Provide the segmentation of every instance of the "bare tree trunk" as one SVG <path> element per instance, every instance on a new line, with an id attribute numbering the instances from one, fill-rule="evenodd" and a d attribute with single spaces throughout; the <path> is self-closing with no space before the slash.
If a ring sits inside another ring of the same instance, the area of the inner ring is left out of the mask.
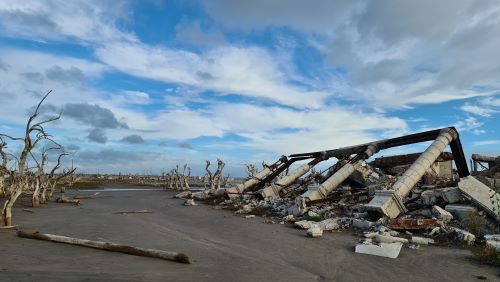
<path id="1" fill-rule="evenodd" d="M 6 195 L 5 196 L 4 181 L 4 175 L 0 173 L 0 198 L 4 198 Z"/>
<path id="2" fill-rule="evenodd" d="M 188 175 L 186 176 L 185 174 L 183 177 L 184 184 L 186 189 L 184 190 L 190 190 L 189 180 L 191 172 L 191 171 L 190 167 L 187 167 Z"/>
<path id="3" fill-rule="evenodd" d="M 20 237 L 32 239 L 42 240 L 61 243 L 76 245 L 98 249 L 115 252 L 119 252 L 133 255 L 150 257 L 173 261 L 188 264 L 190 263 L 189 258 L 187 255 L 181 253 L 150 249 L 139 248 L 130 246 L 116 244 L 108 242 L 85 240 L 87 239 L 82 239 L 50 234 L 43 234 L 36 232 L 30 232 L 18 231 L 17 235 Z"/>
<path id="4" fill-rule="evenodd" d="M 23 182 L 15 184 L 15 187 L 13 187 L 13 193 L 11 193 L 6 201 L 2 210 L 1 220 L 0 222 L 0 226 L 11 226 L 12 224 L 12 209 L 14 204 L 17 199 L 22 193 L 24 186 L 25 185 L 23 180 Z"/>
<path id="5" fill-rule="evenodd" d="M 35 187 L 34 192 L 32 198 L 32 207 L 35 208 L 39 207 L 40 201 L 39 203 L 40 185 L 40 181 L 39 177 L 35 177 Z"/>

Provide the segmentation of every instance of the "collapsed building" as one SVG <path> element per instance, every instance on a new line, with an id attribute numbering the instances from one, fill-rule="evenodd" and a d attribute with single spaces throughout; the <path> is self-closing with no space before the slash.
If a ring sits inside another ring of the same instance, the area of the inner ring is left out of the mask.
<path id="1" fill-rule="evenodd" d="M 294 222 L 297 227 L 305 229 L 310 237 L 319 237 L 325 231 L 347 228 L 355 228 L 367 231 L 365 240 L 355 248 L 357 252 L 396 257 L 403 243 L 426 244 L 433 241 L 432 237 L 444 233 L 449 238 L 451 233 L 462 242 L 471 243 L 477 240 L 473 234 L 464 229 L 472 211 L 489 222 L 489 229 L 498 232 L 500 217 L 499 204 L 491 200 L 499 197 L 497 192 L 470 174 L 457 130 L 453 126 L 414 134 L 331 150 L 282 156 L 277 162 L 266 166 L 252 177 L 238 185 L 213 192 L 205 191 L 193 193 L 185 192 L 178 196 L 202 200 L 216 196 L 220 207 L 234 209 L 237 214 L 252 214 L 263 210 L 283 222 Z M 423 153 L 376 158 L 368 164 L 369 159 L 386 149 L 428 141 L 432 142 Z M 408 239 L 394 236 L 405 230 L 419 231 L 425 237 L 413 236 Z M 334 164 L 319 172 L 315 168 L 320 164 L 331 159 L 337 159 Z M 284 176 L 295 162 L 306 162 Z M 498 159 L 487 159 L 489 168 L 496 167 Z M 449 145 L 451 152 L 444 152 Z"/>

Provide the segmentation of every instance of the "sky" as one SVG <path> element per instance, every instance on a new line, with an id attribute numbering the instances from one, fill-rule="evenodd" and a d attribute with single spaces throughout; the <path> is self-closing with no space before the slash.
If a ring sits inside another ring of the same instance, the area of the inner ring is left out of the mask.
<path id="1" fill-rule="evenodd" d="M 275 0 L 234 1 L 230 0 L 116 1 L 0 0 L 0 132 L 21 137 L 30 112 L 44 94 L 53 89 L 42 109 L 45 117 L 62 112 L 61 120 L 47 126 L 46 130 L 68 150 L 81 171 L 89 173 L 158 173 L 169 170 L 177 164 L 189 163 L 195 174 L 203 174 L 205 159 L 215 163 L 218 157 L 226 161 L 226 171 L 234 176 L 244 175 L 244 163 L 275 162 L 281 155 L 331 149 L 448 126 L 456 126 L 467 156 L 473 153 L 500 155 L 500 2 L 459 0 L 384 1 L 320 0 L 313 1 Z M 393 153 L 419 152 L 425 149 L 425 143 L 398 149 Z M 19 151 L 21 144 L 9 142 L 9 151 Z"/>

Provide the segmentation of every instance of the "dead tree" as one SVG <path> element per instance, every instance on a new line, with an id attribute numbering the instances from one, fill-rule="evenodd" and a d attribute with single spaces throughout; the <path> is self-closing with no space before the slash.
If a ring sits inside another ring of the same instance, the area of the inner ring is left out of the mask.
<path id="1" fill-rule="evenodd" d="M 0 136 L 0 157 L 2 158 L 2 162 L 0 166 L 0 198 L 4 198 L 6 194 L 4 186 L 5 186 L 5 179 L 8 175 L 9 174 L 8 165 L 8 161 L 9 161 L 7 153 L 4 151 L 4 147 L 5 149 L 7 144 Z"/>
<path id="2" fill-rule="evenodd" d="M 208 178 L 210 185 L 210 190 L 216 190 L 221 188 L 221 177 L 223 169 L 225 165 L 225 164 L 222 160 L 218 159 L 217 158 L 218 164 L 217 168 L 215 172 L 216 173 L 212 173 L 209 168 L 210 166 L 210 161 L 206 159 L 206 168 L 205 168 Z"/>
<path id="3" fill-rule="evenodd" d="M 175 186 L 176 191 L 177 190 L 182 189 L 182 185 L 183 185 L 180 178 L 179 167 L 177 164 L 176 167 L 174 170 L 175 178 L 174 177 L 175 184 L 174 182 Z"/>
<path id="4" fill-rule="evenodd" d="M 57 186 L 57 181 L 58 177 L 55 176 L 55 172 L 59 169 L 61 165 L 61 161 L 64 156 L 68 155 L 68 153 L 64 152 L 58 156 L 58 157 L 56 165 L 52 168 L 49 174 L 47 175 L 46 180 L 43 186 L 42 185 L 41 198 L 41 202 L 42 204 L 46 203 L 48 197 L 49 201 L 52 197 L 53 192 L 55 189 L 56 184 Z"/>
<path id="5" fill-rule="evenodd" d="M 253 178 L 257 172 L 257 170 L 256 165 L 252 164 L 245 164 L 247 175 L 248 173 L 248 178 Z"/>
<path id="6" fill-rule="evenodd" d="M 184 184 L 185 190 L 190 190 L 189 179 L 191 174 L 191 170 L 189 166 L 186 164 L 185 163 L 183 171 L 182 180 Z M 186 169 L 188 173 L 186 176 Z"/>
<path id="7" fill-rule="evenodd" d="M 18 138 L 3 134 L 0 134 L 0 136 L 6 137 L 15 141 L 24 141 L 24 146 L 19 159 L 18 168 L 16 179 L 11 180 L 12 192 L 5 201 L 1 216 L 0 225 L 5 226 L 12 226 L 12 208 L 15 202 L 22 192 L 24 190 L 28 187 L 27 168 L 27 163 L 28 157 L 33 149 L 42 141 L 50 141 L 56 144 L 56 142 L 52 140 L 50 135 L 45 132 L 44 125 L 57 120 L 60 119 L 61 115 L 51 117 L 35 123 L 36 118 L 39 116 L 41 105 L 51 92 L 50 90 L 41 100 L 38 104 L 33 114 L 29 118 L 26 126 L 24 138 Z"/>

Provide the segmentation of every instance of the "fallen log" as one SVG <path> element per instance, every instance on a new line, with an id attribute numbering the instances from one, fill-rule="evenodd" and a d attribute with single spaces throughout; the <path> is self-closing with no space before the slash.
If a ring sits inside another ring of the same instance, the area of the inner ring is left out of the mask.
<path id="1" fill-rule="evenodd" d="M 188 264 L 190 263 L 189 257 L 182 253 L 166 251 L 151 249 L 147 249 L 112 243 L 109 242 L 95 241 L 50 234 L 42 234 L 38 232 L 32 232 L 18 231 L 17 234 L 19 237 L 33 239 L 76 245 L 92 248 L 115 252 L 119 252 L 132 255 L 150 257 L 173 261 Z"/>
<path id="2" fill-rule="evenodd" d="M 57 203 L 72 203 L 76 205 L 80 205 L 80 200 L 73 199 L 69 199 L 63 196 L 59 197 L 56 200 Z"/>
<path id="3" fill-rule="evenodd" d="M 94 193 L 95 194 L 84 196 L 86 195 L 76 195 L 72 198 L 75 199 L 93 199 L 98 197 L 101 193 L 102 192 L 98 192 Z"/>

